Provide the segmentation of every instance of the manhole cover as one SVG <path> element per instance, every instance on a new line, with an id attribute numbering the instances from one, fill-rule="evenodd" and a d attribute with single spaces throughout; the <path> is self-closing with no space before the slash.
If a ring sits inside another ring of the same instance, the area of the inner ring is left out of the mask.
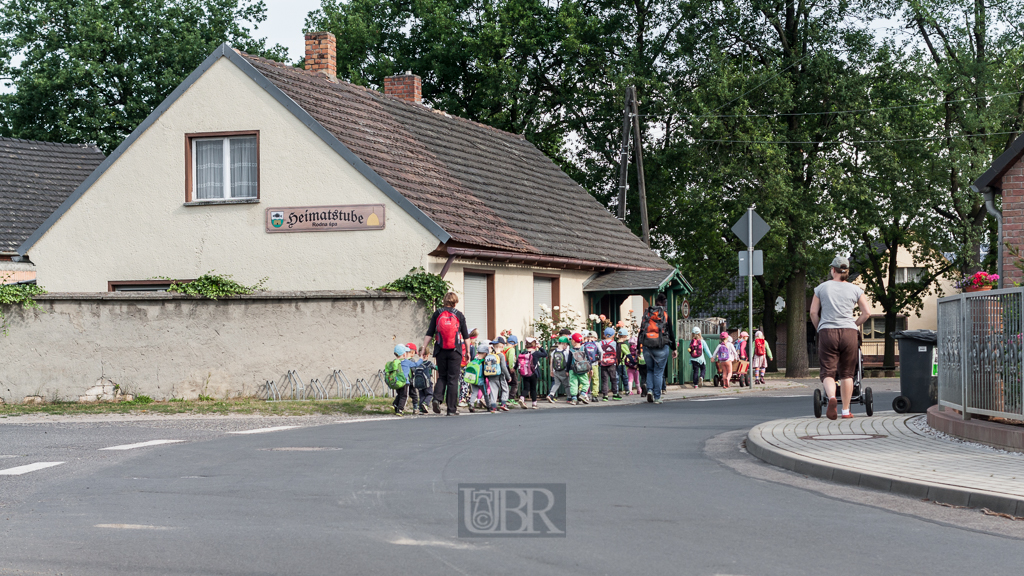
<path id="1" fill-rule="evenodd" d="M 343 449 L 339 447 L 279 447 L 275 448 L 262 448 L 259 450 L 270 451 L 292 451 L 303 452 L 326 451 L 339 451 Z"/>
<path id="2" fill-rule="evenodd" d="M 831 434 L 829 435 L 821 435 L 803 436 L 799 438 L 802 440 L 829 441 L 856 440 L 867 440 L 884 438 L 888 435 L 874 434 Z"/>

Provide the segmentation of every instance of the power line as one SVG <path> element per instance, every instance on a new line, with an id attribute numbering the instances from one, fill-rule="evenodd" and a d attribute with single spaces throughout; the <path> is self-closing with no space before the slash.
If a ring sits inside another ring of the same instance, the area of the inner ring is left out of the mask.
<path id="1" fill-rule="evenodd" d="M 807 52 L 802 57 L 795 61 L 784 69 L 778 72 L 760 84 L 751 89 L 725 104 L 716 109 L 716 112 L 735 102 L 750 93 L 771 81 L 787 71 L 794 66 L 810 56 L 813 52 Z"/>
<path id="2" fill-rule="evenodd" d="M 835 111 L 788 113 L 746 114 L 716 115 L 702 115 L 690 117 L 691 119 L 710 118 L 762 117 L 791 117 L 821 115 L 838 114 L 859 113 L 932 106 L 955 103 L 961 103 L 1013 95 L 1017 95 L 1024 94 L 1024 91 L 1016 91 L 986 96 L 949 101 L 932 102 L 906 105 L 883 107 L 868 109 L 859 109 Z"/>
<path id="3" fill-rule="evenodd" d="M 739 140 L 709 139 L 690 139 L 694 142 L 723 143 L 762 144 L 806 144 L 810 145 L 825 144 L 852 144 L 885 143 L 937 140 L 941 140 L 951 138 L 964 138 L 1016 134 L 1020 132 L 1016 131 L 1008 131 L 980 134 L 967 134 L 943 136 L 898 139 L 878 140 L 838 141 L 761 141 Z"/>

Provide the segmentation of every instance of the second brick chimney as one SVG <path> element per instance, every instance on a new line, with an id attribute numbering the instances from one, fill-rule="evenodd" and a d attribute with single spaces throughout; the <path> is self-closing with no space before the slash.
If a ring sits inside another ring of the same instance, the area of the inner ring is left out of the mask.
<path id="1" fill-rule="evenodd" d="M 421 78 L 417 75 L 412 74 L 410 70 L 404 74 L 392 76 L 384 78 L 384 91 L 386 95 L 394 96 L 413 103 L 422 104 Z"/>
<path id="2" fill-rule="evenodd" d="M 336 38 L 332 33 L 322 31 L 305 35 L 305 69 L 324 74 L 330 81 L 335 81 L 337 72 L 336 55 Z"/>

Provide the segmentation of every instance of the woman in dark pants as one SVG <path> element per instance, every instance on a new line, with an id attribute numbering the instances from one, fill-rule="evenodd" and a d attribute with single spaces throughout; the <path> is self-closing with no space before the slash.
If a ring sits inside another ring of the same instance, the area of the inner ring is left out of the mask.
<path id="1" fill-rule="evenodd" d="M 461 342 L 470 338 L 466 325 L 466 320 L 462 312 L 455 309 L 459 298 L 454 292 L 448 292 L 443 299 L 443 307 L 435 312 L 431 318 L 423 344 L 421 354 L 425 359 L 428 355 L 428 348 L 431 338 L 435 340 L 433 351 L 438 374 L 432 401 L 432 409 L 436 414 L 440 414 L 440 400 L 445 399 L 447 410 L 446 415 L 457 415 L 459 386 L 462 356 Z M 443 338 L 438 335 L 438 322 L 443 313 L 447 321 L 453 315 L 458 320 L 457 334 L 450 348 L 444 346 Z"/>

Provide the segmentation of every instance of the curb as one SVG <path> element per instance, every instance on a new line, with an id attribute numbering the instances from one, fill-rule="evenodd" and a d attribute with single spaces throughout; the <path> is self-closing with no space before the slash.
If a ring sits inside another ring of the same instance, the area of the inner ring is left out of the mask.
<path id="1" fill-rule="evenodd" d="M 765 462 L 801 474 L 828 481 L 897 494 L 958 506 L 973 508 L 987 508 L 993 511 L 1018 516 L 1024 516 L 1024 500 L 989 492 L 960 487 L 936 484 L 860 471 L 856 469 L 833 465 L 807 458 L 771 445 L 762 438 L 761 431 L 770 421 L 751 428 L 747 435 L 746 444 L 747 452 Z"/>

